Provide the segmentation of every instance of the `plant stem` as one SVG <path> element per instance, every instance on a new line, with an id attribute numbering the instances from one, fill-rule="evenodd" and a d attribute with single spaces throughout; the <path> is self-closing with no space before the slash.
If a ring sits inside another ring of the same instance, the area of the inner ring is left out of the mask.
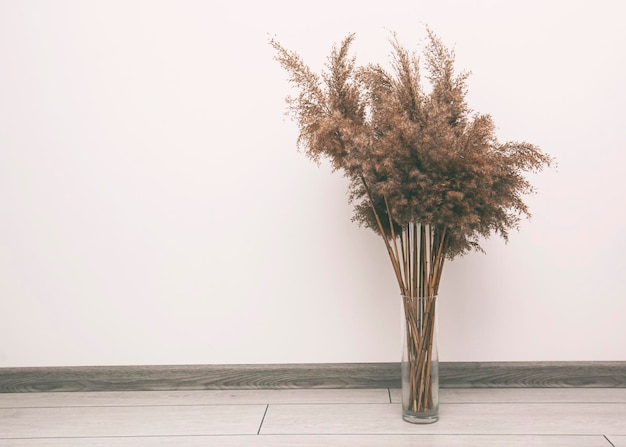
<path id="1" fill-rule="evenodd" d="M 408 410 L 417 413 L 431 411 L 436 403 L 434 395 L 432 374 L 434 349 L 436 300 L 448 242 L 447 228 L 415 223 L 410 223 L 404 226 L 401 238 L 404 274 L 410 295 L 404 297 L 404 310 L 406 341 L 406 367 L 408 371 L 408 400 L 403 403 L 408 406 Z"/>
<path id="2" fill-rule="evenodd" d="M 378 213 L 376 210 L 369 186 L 367 184 L 364 177 L 360 176 L 363 185 L 366 191 L 369 201 L 371 207 L 386 247 L 394 270 L 395 275 L 402 293 L 405 293 L 406 288 L 403 281 L 401 270 L 398 259 L 394 254 L 383 226 Z"/>

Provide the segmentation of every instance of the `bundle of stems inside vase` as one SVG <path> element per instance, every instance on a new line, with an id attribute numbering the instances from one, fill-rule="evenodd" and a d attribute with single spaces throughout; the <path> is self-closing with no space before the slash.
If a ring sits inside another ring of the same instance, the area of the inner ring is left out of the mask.
<path id="1" fill-rule="evenodd" d="M 408 410 L 415 413 L 425 412 L 434 407 L 431 367 L 432 367 L 435 308 L 436 297 L 411 297 L 403 296 L 406 337 L 406 363 L 404 367 L 408 368 L 408 372 L 405 376 L 408 380 L 408 399 L 404 403 Z"/>
<path id="2" fill-rule="evenodd" d="M 403 297 L 406 348 L 406 368 L 408 368 L 408 410 L 415 412 L 426 411 L 434 406 L 431 376 L 431 370 L 433 359 L 433 342 L 435 334 L 435 322 L 436 300 L 444 262 L 447 240 L 446 229 L 417 223 L 409 223 L 404 227 L 400 236 L 400 249 L 398 249 L 397 238 L 393 237 L 393 247 L 389 246 L 389 252 L 392 263 L 396 268 L 397 276 Z"/>

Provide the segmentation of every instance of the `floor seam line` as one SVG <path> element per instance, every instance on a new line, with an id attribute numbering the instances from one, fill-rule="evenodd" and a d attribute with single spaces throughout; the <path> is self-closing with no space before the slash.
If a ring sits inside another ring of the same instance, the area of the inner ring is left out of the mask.
<path id="1" fill-rule="evenodd" d="M 609 438 L 605 435 L 603 435 L 604 439 L 613 447 L 615 447 L 615 446 Z"/>
<path id="2" fill-rule="evenodd" d="M 262 428 L 267 412 L 269 408 L 269 404 L 267 404 L 258 430 L 257 433 L 257 435 L 260 435 L 260 432 Z"/>

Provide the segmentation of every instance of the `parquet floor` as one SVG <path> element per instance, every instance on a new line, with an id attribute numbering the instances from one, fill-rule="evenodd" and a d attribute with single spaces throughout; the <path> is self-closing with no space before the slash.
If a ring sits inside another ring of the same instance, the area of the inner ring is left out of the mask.
<path id="1" fill-rule="evenodd" d="M 230 447 L 255 447 L 354 446 L 358 447 L 509 446 L 626 447 L 626 388 L 508 388 L 504 389 L 441 389 L 440 420 L 434 424 L 421 426 L 402 422 L 399 389 L 333 389 L 164 391 L 11 393 L 0 394 L 0 446 L 7 447 L 130 447 L 174 446 L 179 447 L 221 446 Z"/>

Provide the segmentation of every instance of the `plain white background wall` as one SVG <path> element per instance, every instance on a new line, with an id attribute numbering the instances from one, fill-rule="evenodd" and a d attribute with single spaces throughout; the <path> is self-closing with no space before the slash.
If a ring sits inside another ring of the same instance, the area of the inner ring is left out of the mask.
<path id="1" fill-rule="evenodd" d="M 273 0 L 232 2 L 176 0 L 72 1 L 0 0 L 0 366 L 341 362 L 398 362 L 400 349 L 398 292 L 381 239 L 351 223 L 345 180 L 296 151 L 297 126 L 284 116 L 288 83 L 267 42 L 271 36 L 300 53 L 313 68 L 320 69 L 332 45 L 350 32 L 358 33 L 353 49 L 359 63 L 388 62 L 390 30 L 396 31 L 403 45 L 419 50 L 427 24 L 456 52 L 458 68 L 471 70 L 469 106 L 494 117 L 501 140 L 528 140 L 557 158 L 560 166 L 532 178 L 540 193 L 528 199 L 534 218 L 512 234 L 508 245 L 495 238 L 484 243 L 487 254 L 471 254 L 447 264 L 441 289 L 439 343 L 441 361 L 626 360 L 625 202 L 624 198 L 626 39 L 621 1 L 532 0 L 521 3 L 498 1 L 320 1 L 312 3 Z"/>

